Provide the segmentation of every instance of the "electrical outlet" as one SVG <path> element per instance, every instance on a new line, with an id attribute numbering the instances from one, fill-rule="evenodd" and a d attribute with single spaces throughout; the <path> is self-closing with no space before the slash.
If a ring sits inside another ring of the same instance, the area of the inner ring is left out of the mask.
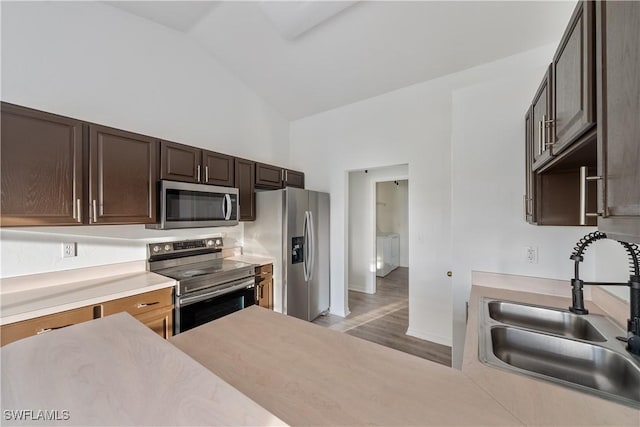
<path id="1" fill-rule="evenodd" d="M 524 248 L 525 250 L 525 259 L 527 263 L 533 264 L 537 264 L 538 262 L 538 247 L 529 246 Z"/>
<path id="2" fill-rule="evenodd" d="M 64 258 L 77 256 L 77 243 L 73 242 L 71 243 L 64 243 L 62 244 L 63 248 L 63 256 Z"/>

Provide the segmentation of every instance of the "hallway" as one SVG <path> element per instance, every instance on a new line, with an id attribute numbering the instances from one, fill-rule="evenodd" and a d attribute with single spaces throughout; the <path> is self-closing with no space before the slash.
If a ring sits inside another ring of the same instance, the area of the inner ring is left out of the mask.
<path id="1" fill-rule="evenodd" d="M 408 275 L 409 269 L 405 267 L 399 267 L 383 278 L 376 277 L 377 294 L 367 294 L 349 290 L 349 305 L 351 313 L 345 318 L 332 315 L 322 316 L 312 322 L 354 336 L 445 365 L 451 366 L 451 348 L 446 346 L 426 341 L 406 335 L 408 324 Z"/>

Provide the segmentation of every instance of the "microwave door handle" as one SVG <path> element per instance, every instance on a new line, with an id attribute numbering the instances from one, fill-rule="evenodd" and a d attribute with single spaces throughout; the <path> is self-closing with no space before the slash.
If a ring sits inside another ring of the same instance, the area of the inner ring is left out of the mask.
<path id="1" fill-rule="evenodd" d="M 226 194 L 222 202 L 222 215 L 225 220 L 227 215 L 226 210 L 226 205 L 227 207 L 226 200 Z"/>
<path id="2" fill-rule="evenodd" d="M 225 203 L 227 207 L 226 209 L 225 216 L 225 220 L 229 220 L 231 216 L 232 210 L 232 205 L 231 198 L 229 194 L 225 194 Z"/>

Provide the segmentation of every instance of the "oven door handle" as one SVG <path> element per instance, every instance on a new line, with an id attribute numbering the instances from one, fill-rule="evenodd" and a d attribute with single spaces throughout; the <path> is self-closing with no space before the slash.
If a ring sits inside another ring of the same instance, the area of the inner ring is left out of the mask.
<path id="1" fill-rule="evenodd" d="M 178 299 L 179 305 L 184 306 L 199 302 L 210 298 L 216 296 L 220 296 L 238 290 L 249 287 L 255 283 L 255 279 L 251 278 L 243 281 L 242 283 L 219 289 L 203 294 L 192 296 L 182 297 Z"/>

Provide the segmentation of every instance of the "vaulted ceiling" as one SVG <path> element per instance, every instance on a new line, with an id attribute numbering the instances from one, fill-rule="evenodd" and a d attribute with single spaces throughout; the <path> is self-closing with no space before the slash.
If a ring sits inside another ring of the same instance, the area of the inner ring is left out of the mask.
<path id="1" fill-rule="evenodd" d="M 182 32 L 205 49 L 249 87 L 288 119 L 293 120 L 465 69 L 550 43 L 557 43 L 575 6 L 575 1 L 548 2 L 544 1 L 517 2 L 395 1 L 324 2 L 307 0 L 287 2 L 193 1 L 110 1 L 105 3 Z"/>

